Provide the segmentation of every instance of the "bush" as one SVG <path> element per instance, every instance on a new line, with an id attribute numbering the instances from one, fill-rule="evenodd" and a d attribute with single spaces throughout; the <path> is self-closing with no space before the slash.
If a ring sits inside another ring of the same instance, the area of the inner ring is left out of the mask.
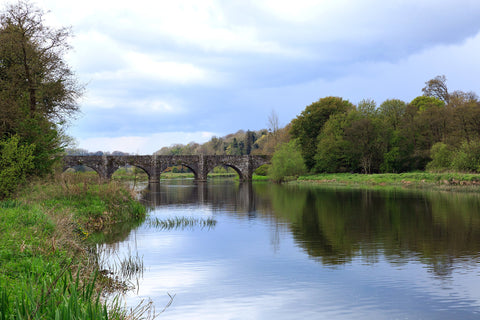
<path id="1" fill-rule="evenodd" d="M 427 164 L 426 169 L 429 171 L 442 171 L 450 169 L 452 165 L 452 161 L 453 153 L 450 147 L 444 143 L 438 142 L 433 145 L 431 149 L 431 155 L 432 161 Z"/>
<path id="2" fill-rule="evenodd" d="M 303 157 L 301 155 L 300 149 L 295 140 L 291 140 L 290 142 L 282 144 L 278 147 L 273 156 L 271 166 L 269 170 L 269 175 L 273 181 L 278 182 L 283 182 L 285 179 L 285 177 L 293 176 L 297 176 L 306 173 L 306 168 Z"/>
<path id="3" fill-rule="evenodd" d="M 0 142 L 0 199 L 2 199 L 10 196 L 17 190 L 19 185 L 25 183 L 30 170 L 34 169 L 34 158 L 33 154 L 35 147 L 34 145 L 21 145 L 19 137 L 16 135 Z"/>
<path id="4" fill-rule="evenodd" d="M 467 142 L 468 141 L 464 141 L 457 152 L 453 155 L 452 164 L 453 169 L 464 172 L 480 172 L 480 140 L 475 140 Z"/>
<path id="5" fill-rule="evenodd" d="M 254 173 L 257 175 L 263 176 L 267 176 L 270 166 L 271 165 L 265 164 L 256 169 Z"/>

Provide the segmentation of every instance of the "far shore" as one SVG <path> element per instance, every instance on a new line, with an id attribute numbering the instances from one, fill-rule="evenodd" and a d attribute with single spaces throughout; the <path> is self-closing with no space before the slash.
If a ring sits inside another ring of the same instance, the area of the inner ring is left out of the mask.
<path id="1" fill-rule="evenodd" d="M 306 184 L 354 188 L 372 188 L 376 189 L 389 188 L 418 189 L 445 191 L 480 192 L 480 174 L 462 173 L 447 172 L 443 173 L 417 172 L 405 173 L 366 174 L 344 173 L 329 173 L 301 176 L 296 179 L 289 182 L 291 184 Z"/>

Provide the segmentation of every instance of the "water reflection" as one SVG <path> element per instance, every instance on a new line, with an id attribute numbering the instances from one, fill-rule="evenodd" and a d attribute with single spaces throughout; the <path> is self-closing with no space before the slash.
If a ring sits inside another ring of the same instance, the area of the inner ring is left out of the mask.
<path id="1" fill-rule="evenodd" d="M 151 185 L 143 194 L 142 200 L 151 210 L 147 222 L 134 229 L 126 241 L 116 244 L 115 248 L 134 248 L 144 259 L 146 270 L 137 295 L 131 299 L 150 297 L 160 307 L 169 301 L 166 292 L 177 294 L 173 307 L 163 317 L 172 319 L 209 318 L 289 319 L 293 318 L 378 319 L 405 318 L 427 319 L 476 318 L 480 315 L 479 267 L 480 237 L 480 196 L 474 195 L 443 193 L 419 193 L 400 191 L 337 190 L 316 187 L 282 186 L 265 183 L 248 184 L 231 181 L 201 183 L 180 180 Z M 164 223 L 180 224 L 193 223 L 193 228 L 151 228 L 149 220 Z M 200 224 L 208 220 L 215 221 L 214 228 L 201 228 Z M 193 217 L 185 222 L 182 217 Z"/>
<path id="2" fill-rule="evenodd" d="M 360 190 L 337 190 L 329 188 L 316 188 L 296 186 L 282 186 L 265 183 L 256 184 L 232 182 L 226 183 L 210 183 L 186 184 L 183 180 L 172 184 L 150 185 L 144 193 L 143 201 L 152 208 L 159 206 L 196 204 L 200 203 L 209 206 L 214 210 L 227 208 L 234 215 L 245 215 L 253 219 L 258 215 L 280 222 L 287 222 L 296 241 L 310 256 L 327 265 L 343 264 L 360 255 L 364 261 L 374 263 L 380 254 L 393 263 L 405 263 L 415 257 L 421 261 L 430 265 L 435 273 L 440 276 L 450 274 L 455 262 L 478 258 L 480 250 L 480 199 L 479 195 L 443 193 L 422 193 L 399 190 L 382 191 Z"/>
<path id="3" fill-rule="evenodd" d="M 423 262 L 431 265 L 434 272 L 440 276 L 449 274 L 455 262 L 478 258 L 480 247 L 480 197 L 475 195 L 440 193 L 417 193 L 401 191 L 338 190 L 315 188 L 264 186 L 255 187 L 255 192 L 271 200 L 273 210 L 277 216 L 287 219 L 291 224 L 292 233 L 300 246 L 311 256 L 326 264 L 342 264 L 359 255 L 366 261 L 375 262 L 380 253 L 393 263 L 405 263 L 415 256 Z"/>

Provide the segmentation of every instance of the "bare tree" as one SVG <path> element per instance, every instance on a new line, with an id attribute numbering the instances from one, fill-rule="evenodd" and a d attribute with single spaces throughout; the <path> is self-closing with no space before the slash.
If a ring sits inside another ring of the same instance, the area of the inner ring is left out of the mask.
<path id="1" fill-rule="evenodd" d="M 279 121 L 277 113 L 272 108 L 272 110 L 268 118 L 268 127 L 270 131 L 271 132 L 275 135 L 279 129 Z"/>
<path id="2" fill-rule="evenodd" d="M 425 82 L 426 86 L 422 89 L 424 96 L 431 96 L 439 99 L 443 101 L 447 104 L 449 104 L 450 97 L 446 83 L 447 79 L 444 75 L 440 75 L 442 76 L 436 76 L 435 78 Z"/>

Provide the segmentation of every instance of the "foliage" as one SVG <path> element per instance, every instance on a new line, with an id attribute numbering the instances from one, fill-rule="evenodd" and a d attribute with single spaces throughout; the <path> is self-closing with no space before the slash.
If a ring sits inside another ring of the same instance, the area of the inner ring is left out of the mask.
<path id="1" fill-rule="evenodd" d="M 453 153 L 451 149 L 447 144 L 440 142 L 433 144 L 431 151 L 431 155 L 432 161 L 427 164 L 427 170 L 432 171 L 442 171 L 450 169 L 452 167 L 452 163 Z"/>
<path id="2" fill-rule="evenodd" d="M 383 102 L 380 106 L 378 112 L 380 116 L 385 122 L 389 126 L 394 130 L 396 130 L 405 112 L 406 107 L 406 103 L 404 101 L 396 99 L 388 99 Z"/>
<path id="3" fill-rule="evenodd" d="M 211 140 L 201 145 L 197 143 L 192 142 L 186 145 L 178 144 L 168 147 L 164 147 L 156 152 L 157 155 L 194 155 L 198 154 L 221 155 L 247 155 L 255 153 L 260 148 L 257 141 L 267 135 L 267 130 L 253 131 L 248 130 L 246 131 L 240 130 L 234 134 L 230 134 L 224 137 L 212 137 Z"/>
<path id="4" fill-rule="evenodd" d="M 383 123 L 376 115 L 371 109 L 361 112 L 352 109 L 348 114 L 337 114 L 333 116 L 326 122 L 318 140 L 318 150 L 315 158 L 316 162 L 315 170 L 318 172 L 361 172 L 365 173 L 378 172 L 383 161 L 383 156 L 387 147 L 388 135 L 385 131 Z"/>
<path id="5" fill-rule="evenodd" d="M 456 170 L 463 172 L 480 172 L 480 139 L 469 141 L 463 142 L 459 149 L 453 154 L 452 167 Z"/>
<path id="6" fill-rule="evenodd" d="M 326 122 L 322 131 L 318 138 L 317 152 L 315 156 L 316 165 L 314 170 L 317 172 L 342 172 L 349 171 L 352 166 L 356 166 L 355 159 L 350 158 L 349 154 L 347 154 L 350 146 L 348 141 L 345 140 L 344 133 L 345 128 L 349 125 L 350 119 L 345 112 L 330 116 L 332 117 Z"/>
<path id="7" fill-rule="evenodd" d="M 437 98 L 429 96 L 419 96 L 412 100 L 410 104 L 411 105 L 417 108 L 417 110 L 422 111 L 429 110 L 427 109 L 434 108 L 441 108 L 445 106 L 445 103 L 441 100 Z"/>
<path id="8" fill-rule="evenodd" d="M 112 223 L 124 219 L 131 221 L 145 218 L 145 208 L 139 204 L 127 190 L 114 183 L 98 185 L 89 177 L 85 181 L 77 175 L 69 175 L 62 180 L 51 183 L 38 183 L 29 186 L 17 199 L 0 202 L 1 211 L 0 222 L 0 319 L 126 319 L 126 312 L 115 306 L 108 306 L 100 299 L 101 287 L 108 280 L 98 274 L 98 268 L 87 241 L 91 230 L 100 225 L 92 225 L 93 218 L 101 217 L 106 222 Z"/>
<path id="9" fill-rule="evenodd" d="M 33 155 L 35 147 L 34 145 L 21 145 L 18 135 L 5 140 L 0 140 L 0 199 L 10 196 L 17 190 L 18 186 L 26 182 L 27 175 L 30 173 L 34 166 L 34 157 Z"/>
<path id="10" fill-rule="evenodd" d="M 20 1 L 16 4 L 7 5 L 4 11 L 0 13 L 0 140 L 4 140 L 13 135 L 18 135 L 21 145 L 34 145 L 34 162 L 33 174 L 44 175 L 50 172 L 58 154 L 62 149 L 66 140 L 62 130 L 67 120 L 73 117 L 79 109 L 76 100 L 82 94 L 82 89 L 77 83 L 73 73 L 63 59 L 64 54 L 68 51 L 69 47 L 67 40 L 70 35 L 68 28 L 53 29 L 44 24 L 43 12 L 26 1 Z"/>
<path id="11" fill-rule="evenodd" d="M 270 166 L 271 165 L 265 164 L 259 167 L 255 170 L 254 174 L 261 176 L 267 176 Z"/>
<path id="12" fill-rule="evenodd" d="M 300 149 L 295 140 L 290 141 L 279 146 L 274 154 L 272 159 L 272 163 L 269 170 L 269 175 L 273 181 L 278 182 L 283 182 L 286 177 L 293 176 L 297 176 L 302 174 L 306 172 L 305 164 L 300 152 Z"/>
<path id="13" fill-rule="evenodd" d="M 300 147 L 302 156 L 305 160 L 305 164 L 308 170 L 311 170 L 315 165 L 315 155 L 317 151 L 317 139 L 324 125 L 331 116 L 338 113 L 345 113 L 354 107 L 350 102 L 338 97 L 326 97 L 317 101 L 306 107 L 304 111 L 291 122 L 291 134 L 294 139 L 297 139 Z"/>
<path id="14" fill-rule="evenodd" d="M 357 107 L 357 111 L 365 117 L 374 117 L 376 116 L 378 111 L 376 106 L 376 102 L 374 100 L 370 99 L 363 99 L 358 103 Z"/>

